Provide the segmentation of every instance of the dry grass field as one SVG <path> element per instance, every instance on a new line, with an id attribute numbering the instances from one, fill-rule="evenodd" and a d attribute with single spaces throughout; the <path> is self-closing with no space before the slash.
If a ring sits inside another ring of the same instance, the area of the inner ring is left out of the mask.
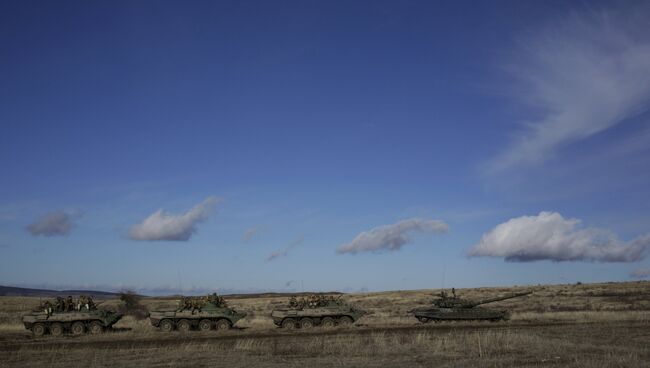
<path id="1" fill-rule="evenodd" d="M 275 327 L 268 316 L 274 307 L 286 305 L 287 298 L 278 296 L 252 297 L 240 296 L 228 299 L 230 306 L 249 313 L 233 330 L 223 333 L 163 333 L 152 327 L 147 320 L 140 320 L 127 316 L 115 325 L 115 331 L 93 336 L 34 337 L 20 324 L 20 316 L 38 304 L 38 298 L 0 297 L 0 362 L 3 367 L 25 366 L 56 367 L 72 366 L 99 367 L 131 366 L 138 367 L 226 366 L 231 367 L 341 367 L 466 367 L 650 367 L 650 282 L 536 286 L 532 295 L 493 303 L 489 306 L 512 311 L 512 320 L 505 322 L 455 322 L 421 325 L 406 311 L 426 304 L 438 290 L 400 291 L 343 295 L 343 299 L 371 312 L 352 328 L 285 332 Z M 463 297 L 477 299 L 531 289 L 526 287 L 459 289 L 458 294 Z M 143 303 L 151 310 L 174 308 L 177 300 L 160 298 L 144 298 Z M 117 308 L 118 300 L 107 300 L 100 307 Z"/>

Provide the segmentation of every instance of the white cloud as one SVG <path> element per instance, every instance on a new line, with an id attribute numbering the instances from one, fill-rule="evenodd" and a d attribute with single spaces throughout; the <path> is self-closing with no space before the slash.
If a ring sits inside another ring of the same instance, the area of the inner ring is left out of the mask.
<path id="1" fill-rule="evenodd" d="M 636 278 L 649 278 L 650 276 L 650 268 L 641 268 L 634 270 L 630 275 L 631 277 Z"/>
<path id="2" fill-rule="evenodd" d="M 639 237 L 629 242 L 624 242 L 618 239 L 611 231 L 595 228 L 579 228 L 580 220 L 576 219 L 566 219 L 556 212 L 541 212 L 536 216 L 522 216 L 497 225 L 494 229 L 483 235 L 479 243 L 469 251 L 468 256 L 503 257 L 506 261 L 517 262 L 522 262 L 542 260 L 563 261 L 633 262 L 643 259 L 650 248 L 650 234 Z"/>
<path id="3" fill-rule="evenodd" d="M 282 249 L 276 251 L 270 254 L 266 259 L 267 262 L 271 261 L 279 257 L 286 256 L 287 256 L 290 251 L 304 242 L 304 237 L 301 237 L 295 240 L 286 247 Z"/>
<path id="4" fill-rule="evenodd" d="M 487 163 L 486 170 L 493 174 L 506 170 L 543 162 L 556 153 L 558 149 L 569 143 L 586 138 L 623 122 L 650 109 L 650 27 L 647 21 L 648 7 L 644 5 L 641 9 L 627 13 L 602 12 L 568 16 L 531 37 L 523 39 L 509 68 L 519 83 L 516 89 L 516 95 L 532 108 L 537 117 L 523 123 L 525 129 L 504 151 Z"/>
<path id="5" fill-rule="evenodd" d="M 176 215 L 165 212 L 161 209 L 155 212 L 145 219 L 142 223 L 132 226 L 129 233 L 130 238 L 134 240 L 157 240 L 180 241 L 185 241 L 189 240 L 192 234 L 196 232 L 196 225 L 206 219 L 212 212 L 217 203 L 221 201 L 215 197 L 209 197 L 184 214 Z"/>
<path id="6" fill-rule="evenodd" d="M 33 223 L 27 226 L 27 230 L 33 235 L 36 236 L 40 235 L 48 237 L 55 236 L 67 236 L 70 232 L 73 226 L 72 219 L 72 215 L 65 212 L 66 211 L 59 210 L 46 214 Z"/>
<path id="7" fill-rule="evenodd" d="M 420 232 L 443 233 L 448 231 L 448 225 L 442 221 L 416 218 L 403 220 L 393 224 L 379 226 L 367 231 L 362 232 L 355 237 L 350 243 L 342 244 L 336 249 L 339 254 L 350 253 L 354 254 L 358 252 L 387 250 L 394 251 L 399 249 L 410 241 L 408 234 L 412 232 Z"/>

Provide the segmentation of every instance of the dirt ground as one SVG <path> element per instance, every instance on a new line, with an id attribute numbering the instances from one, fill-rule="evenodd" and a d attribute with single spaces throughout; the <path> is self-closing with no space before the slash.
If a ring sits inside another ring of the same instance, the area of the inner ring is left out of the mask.
<path id="1" fill-rule="evenodd" d="M 454 322 L 422 325 L 405 311 L 425 305 L 438 290 L 401 291 L 344 295 L 343 299 L 371 312 L 351 328 L 321 329 L 287 332 L 275 327 L 268 316 L 273 308 L 286 304 L 287 296 L 241 297 L 231 298 L 228 304 L 249 314 L 235 328 L 224 333 L 211 332 L 163 333 L 152 327 L 147 320 L 137 320 L 129 315 L 120 321 L 113 332 L 97 335 L 34 338 L 20 323 L 20 316 L 38 303 L 38 298 L 0 297 L 0 361 L 3 367 L 41 366 L 46 367 L 84 366 L 91 367 L 182 367 L 186 366 L 271 367 L 405 367 L 545 367 L 650 367 L 650 282 L 645 282 L 579 285 L 560 285 L 537 287 L 532 295 L 491 304 L 491 308 L 512 310 L 512 320 L 505 322 Z M 460 296 L 476 299 L 530 289 L 526 287 L 458 289 Z M 174 299 L 146 298 L 143 302 L 151 310 L 171 308 L 177 303 Z M 101 305 L 107 307 L 116 306 L 118 301 L 110 300 Z"/>

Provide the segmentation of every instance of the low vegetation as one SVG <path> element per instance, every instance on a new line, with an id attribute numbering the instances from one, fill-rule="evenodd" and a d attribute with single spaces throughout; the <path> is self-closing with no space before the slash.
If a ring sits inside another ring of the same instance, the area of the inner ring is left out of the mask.
<path id="1" fill-rule="evenodd" d="M 372 313 L 359 320 L 359 325 L 351 329 L 323 332 L 316 330 L 287 333 L 276 329 L 268 317 L 272 308 L 286 304 L 287 296 L 239 297 L 229 299 L 229 304 L 248 313 L 245 319 L 236 324 L 239 328 L 222 334 L 194 332 L 189 334 L 159 332 L 133 312 L 115 325 L 116 332 L 95 336 L 33 339 L 20 323 L 20 316 L 38 304 L 38 298 L 0 297 L 0 361 L 7 367 L 28 365 L 59 367 L 80 364 L 91 367 L 130 366 L 172 367 L 177 366 L 255 366 L 264 367 L 307 366 L 337 367 L 342 366 L 367 367 L 437 366 L 510 367 L 647 367 L 650 353 L 650 282 L 625 283 L 556 285 L 536 288 L 535 294 L 490 304 L 494 308 L 512 310 L 512 320 L 500 323 L 466 322 L 421 325 L 405 311 L 426 304 L 439 290 L 401 291 L 344 295 L 344 299 Z M 529 289 L 528 287 L 461 289 L 456 291 L 463 297 L 477 299 Z M 135 310 L 156 310 L 176 307 L 177 300 L 165 298 L 128 299 Z M 103 301 L 101 307 L 124 308 L 118 298 Z"/>

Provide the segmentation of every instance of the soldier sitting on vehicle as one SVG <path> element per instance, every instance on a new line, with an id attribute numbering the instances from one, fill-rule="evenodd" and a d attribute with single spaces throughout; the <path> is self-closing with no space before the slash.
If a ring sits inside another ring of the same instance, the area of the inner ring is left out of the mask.
<path id="1" fill-rule="evenodd" d="M 83 307 L 84 308 L 88 309 L 87 301 L 87 297 L 84 295 L 80 295 L 77 300 L 76 309 L 76 310 L 80 311 Z"/>
<path id="2" fill-rule="evenodd" d="M 298 306 L 298 302 L 294 295 L 289 300 L 289 304 L 288 304 L 290 308 L 297 308 Z"/>
<path id="3" fill-rule="evenodd" d="M 84 295 L 80 295 L 77 301 L 76 308 L 76 309 L 80 311 L 85 308 L 87 310 L 92 310 L 96 309 L 96 307 L 92 299 L 92 297 Z"/>
<path id="4" fill-rule="evenodd" d="M 72 296 L 68 296 L 65 301 L 64 304 L 64 311 L 66 312 L 73 311 L 74 309 L 74 302 Z"/>
<path id="5" fill-rule="evenodd" d="M 325 296 L 317 294 L 313 294 L 309 296 L 308 301 L 308 306 L 311 308 L 316 308 L 326 306 L 328 302 Z"/>
<path id="6" fill-rule="evenodd" d="M 94 301 L 91 296 L 88 296 L 87 299 L 87 309 L 90 310 L 96 310 L 97 308 L 96 303 L 95 305 Z"/>
<path id="7" fill-rule="evenodd" d="M 216 306 L 217 307 L 225 307 L 226 305 L 226 303 L 223 297 L 219 296 L 215 293 L 207 296 L 207 302 L 212 304 Z"/>
<path id="8" fill-rule="evenodd" d="M 306 301 L 305 297 L 301 297 L 297 302 L 297 307 L 298 309 L 302 309 L 306 307 L 308 304 L 307 299 Z"/>
<path id="9" fill-rule="evenodd" d="M 191 313 L 194 314 L 197 309 L 200 314 L 204 305 L 205 307 L 206 301 L 204 298 L 200 297 L 195 297 L 191 298 L 188 298 L 190 307 L 186 309 L 191 309 Z"/>
<path id="10" fill-rule="evenodd" d="M 177 312 L 180 312 L 186 309 L 191 309 L 191 301 L 189 297 L 181 297 L 181 299 L 179 301 Z"/>
<path id="11" fill-rule="evenodd" d="M 52 315 L 53 311 L 53 304 L 49 301 L 45 301 L 42 305 L 42 309 L 46 314 L 46 319 L 47 319 Z"/>
<path id="12" fill-rule="evenodd" d="M 57 312 L 63 312 L 64 310 L 64 299 L 61 297 L 56 297 L 56 300 L 54 304 L 54 311 Z"/>

